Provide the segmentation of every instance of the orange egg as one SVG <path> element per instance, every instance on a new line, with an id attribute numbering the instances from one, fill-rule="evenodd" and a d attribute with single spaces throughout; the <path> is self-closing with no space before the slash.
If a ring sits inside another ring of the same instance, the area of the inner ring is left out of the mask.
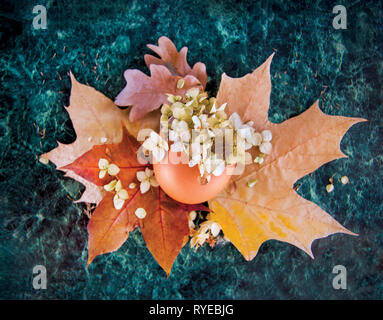
<path id="1" fill-rule="evenodd" d="M 155 176 L 159 184 L 166 194 L 172 198 L 182 203 L 193 204 L 201 203 L 209 200 L 213 198 L 225 188 L 231 177 L 231 173 L 234 168 L 234 166 L 227 167 L 223 173 L 219 176 L 211 175 L 210 181 L 205 184 L 201 183 L 200 173 L 197 165 L 193 167 L 189 167 L 186 160 L 188 159 L 186 153 L 176 153 L 169 151 L 161 162 L 162 163 L 154 163 L 153 165 Z M 183 160 L 182 163 L 175 163 L 177 158 Z"/>

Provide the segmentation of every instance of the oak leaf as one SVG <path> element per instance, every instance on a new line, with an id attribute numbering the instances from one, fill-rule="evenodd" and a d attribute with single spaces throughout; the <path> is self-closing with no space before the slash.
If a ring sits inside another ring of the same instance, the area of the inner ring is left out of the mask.
<path id="1" fill-rule="evenodd" d="M 146 45 L 157 54 L 161 58 L 154 57 L 153 55 L 147 54 L 144 57 L 146 64 L 149 69 L 151 64 L 159 65 L 163 65 L 168 68 L 170 72 L 174 75 L 178 75 L 184 77 L 187 75 L 192 75 L 198 79 L 205 89 L 207 80 L 206 67 L 204 63 L 198 61 L 191 69 L 187 61 L 186 57 L 188 49 L 187 47 L 182 47 L 179 53 L 174 44 L 169 38 L 163 36 L 158 39 L 158 46 L 150 44 Z"/>
<path id="2" fill-rule="evenodd" d="M 158 109 L 161 105 L 167 101 L 167 94 L 171 94 L 183 96 L 188 89 L 195 87 L 202 89 L 205 87 L 207 78 L 205 65 L 201 63 L 196 63 L 192 70 L 186 61 L 186 56 L 187 48 L 185 47 L 178 53 L 173 43 L 166 37 L 159 38 L 159 46 L 147 45 L 162 57 L 160 59 L 146 54 L 145 60 L 150 71 L 151 77 L 136 69 L 125 71 L 124 76 L 127 83 L 125 87 L 118 95 L 115 100 L 115 103 L 120 106 L 132 106 L 129 118 L 132 123 L 141 119 L 149 112 Z M 183 87 L 178 87 L 177 84 L 180 79 L 184 80 Z"/>
<path id="3" fill-rule="evenodd" d="M 273 55 L 252 73 L 236 79 L 223 74 L 217 97 L 217 105 L 226 102 L 228 114 L 237 112 L 244 121 L 253 121 L 256 131 L 269 130 L 273 133 L 272 152 L 261 165 L 257 164 L 248 165 L 242 175 L 233 176 L 232 183 L 214 199 L 209 202 L 209 206 L 213 211 L 211 218 L 220 224 L 224 233 L 247 260 L 254 259 L 261 244 L 267 240 L 272 239 L 288 242 L 302 249 L 312 257 L 311 245 L 314 240 L 336 233 L 355 234 L 343 227 L 317 205 L 299 196 L 293 188 L 294 183 L 300 178 L 314 171 L 325 163 L 345 156 L 340 149 L 340 142 L 343 136 L 353 124 L 363 121 L 365 119 L 326 115 L 320 109 L 317 101 L 308 110 L 297 116 L 278 124 L 271 123 L 268 119 L 268 113 L 271 89 L 270 72 L 270 65 Z M 249 188 L 247 182 L 257 181 L 254 187 Z"/>

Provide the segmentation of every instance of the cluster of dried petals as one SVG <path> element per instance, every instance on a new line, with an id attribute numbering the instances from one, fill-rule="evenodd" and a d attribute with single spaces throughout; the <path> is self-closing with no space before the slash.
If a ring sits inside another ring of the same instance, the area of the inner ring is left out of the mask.
<path id="1" fill-rule="evenodd" d="M 192 237 L 190 241 L 190 246 L 196 250 L 200 247 L 202 247 L 205 242 L 210 238 L 217 238 L 220 233 L 221 229 L 221 227 L 218 223 L 213 221 L 208 220 L 200 224 L 199 228 L 196 230 L 192 230 Z"/>
<path id="2" fill-rule="evenodd" d="M 108 192 L 114 192 L 115 194 L 113 200 L 113 202 L 115 209 L 120 210 L 123 206 L 125 202 L 129 197 L 127 190 L 123 189 L 120 179 L 115 179 L 110 182 L 104 185 L 104 190 Z M 117 176 L 121 169 L 116 165 L 103 158 L 100 158 L 98 163 L 99 171 L 99 178 L 102 179 L 108 174 L 111 176 Z"/>
<path id="3" fill-rule="evenodd" d="M 144 141 L 143 145 L 144 149 L 152 153 L 152 155 L 157 162 L 161 161 L 164 157 L 169 149 L 168 144 L 161 136 L 154 131 L 151 131 L 149 137 Z"/>
<path id="4" fill-rule="evenodd" d="M 201 174 L 208 182 L 212 175 L 219 176 L 223 173 L 226 167 L 238 163 L 248 164 L 252 162 L 251 155 L 247 151 L 253 147 L 258 147 L 260 153 L 253 162 L 261 164 L 266 154 L 270 154 L 272 149 L 271 141 L 272 133 L 268 129 L 258 133 L 253 127 L 253 122 L 243 123 L 239 115 L 235 112 L 228 117 L 225 111 L 226 103 L 217 106 L 215 97 L 209 98 L 207 93 L 197 87 L 187 90 L 184 96 L 176 96 L 168 93 L 168 103 L 162 105 L 160 122 L 162 132 L 165 133 L 171 143 L 170 148 L 171 152 L 185 152 L 189 157 L 189 166 L 193 167 L 197 165 Z M 167 143 L 157 134 L 153 132 L 143 145 L 145 149 L 151 151 L 158 162 L 162 159 L 169 148 Z M 229 148 L 222 146 L 225 128 L 232 130 L 233 140 Z M 181 88 L 183 84 L 181 80 L 176 84 Z M 227 149 L 232 149 L 229 153 Z"/>

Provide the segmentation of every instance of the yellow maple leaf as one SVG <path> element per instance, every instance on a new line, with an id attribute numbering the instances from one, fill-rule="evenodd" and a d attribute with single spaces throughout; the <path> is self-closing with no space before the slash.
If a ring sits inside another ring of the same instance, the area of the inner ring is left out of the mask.
<path id="1" fill-rule="evenodd" d="M 273 149 L 262 164 L 249 164 L 242 175 L 233 177 L 231 184 L 214 199 L 209 202 L 209 206 L 213 211 L 210 218 L 219 223 L 224 233 L 248 261 L 256 256 L 261 244 L 270 239 L 278 240 L 290 243 L 302 249 L 312 257 L 311 245 L 314 240 L 337 232 L 356 235 L 342 226 L 317 205 L 299 196 L 293 188 L 294 183 L 300 178 L 314 171 L 325 163 L 338 158 L 347 157 L 340 151 L 340 142 L 343 136 L 352 125 L 365 120 L 360 118 L 353 118 L 326 115 L 320 109 L 317 101 L 308 110 L 297 116 L 278 124 L 271 123 L 268 119 L 268 113 L 271 89 L 270 66 L 273 56 L 269 56 L 268 60 L 252 73 L 240 78 L 231 78 L 223 74 L 217 98 L 218 105 L 227 102 L 227 114 L 237 112 L 244 122 L 252 120 L 257 131 L 270 130 L 273 135 Z M 251 189 L 247 184 L 251 181 L 258 181 Z"/>

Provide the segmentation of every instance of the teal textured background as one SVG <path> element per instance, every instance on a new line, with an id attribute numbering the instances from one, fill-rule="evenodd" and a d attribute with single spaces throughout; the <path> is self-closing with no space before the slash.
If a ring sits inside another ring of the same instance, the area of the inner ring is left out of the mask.
<path id="1" fill-rule="evenodd" d="M 374 299 L 383 299 L 383 155 L 382 78 L 383 72 L 382 5 L 377 1 L 313 1 L 290 3 L 286 1 L 121 1 L 1 1 L 0 109 L 0 299 Z M 363 117 L 370 121 L 353 126 L 342 140 L 341 148 L 349 157 L 325 165 L 297 182 L 299 194 L 317 204 L 350 230 L 359 233 L 359 238 L 338 234 L 313 242 L 314 260 L 298 249 L 288 244 L 274 241 L 264 243 L 254 261 L 247 262 L 231 244 L 220 245 L 212 249 L 206 246 L 196 252 L 185 246 L 176 260 L 169 280 L 151 256 L 139 231 L 134 231 L 128 240 L 117 252 L 97 257 L 87 271 L 87 218 L 83 211 L 86 205 L 73 203 L 70 198 L 79 198 L 83 188 L 81 184 L 63 176 L 53 165 L 46 166 L 37 161 L 36 157 L 54 148 L 57 140 L 66 143 L 74 142 L 75 134 L 68 115 L 63 106 L 68 105 L 70 89 L 69 70 L 83 83 L 87 83 L 113 99 L 126 84 L 122 74 L 126 68 L 137 68 L 148 73 L 142 56 L 150 51 L 144 45 L 156 42 L 162 34 L 171 38 L 179 49 L 183 46 L 189 46 L 188 59 L 191 65 L 200 60 L 207 65 L 209 91 L 215 95 L 223 72 L 231 76 L 241 76 L 255 69 L 276 49 L 276 53 L 271 67 L 272 89 L 269 117 L 274 122 L 281 122 L 304 111 L 320 96 L 321 109 L 328 114 Z M 48 290 L 37 291 L 32 289 L 32 267 L 38 264 L 46 265 L 48 275 Z M 46 5 L 48 12 L 48 30 L 33 30 L 32 25 L 32 7 L 38 4 Z M 348 15 L 348 30 L 332 29 L 332 7 L 336 4 L 345 4 Z M 339 264 L 346 266 L 348 273 L 348 290 L 332 289 L 333 267 Z M 328 195 L 325 186 L 334 173 L 335 191 Z M 347 175 L 352 183 L 344 186 L 338 181 L 341 175 Z M 44 138 L 38 133 L 37 128 L 46 132 Z"/>

